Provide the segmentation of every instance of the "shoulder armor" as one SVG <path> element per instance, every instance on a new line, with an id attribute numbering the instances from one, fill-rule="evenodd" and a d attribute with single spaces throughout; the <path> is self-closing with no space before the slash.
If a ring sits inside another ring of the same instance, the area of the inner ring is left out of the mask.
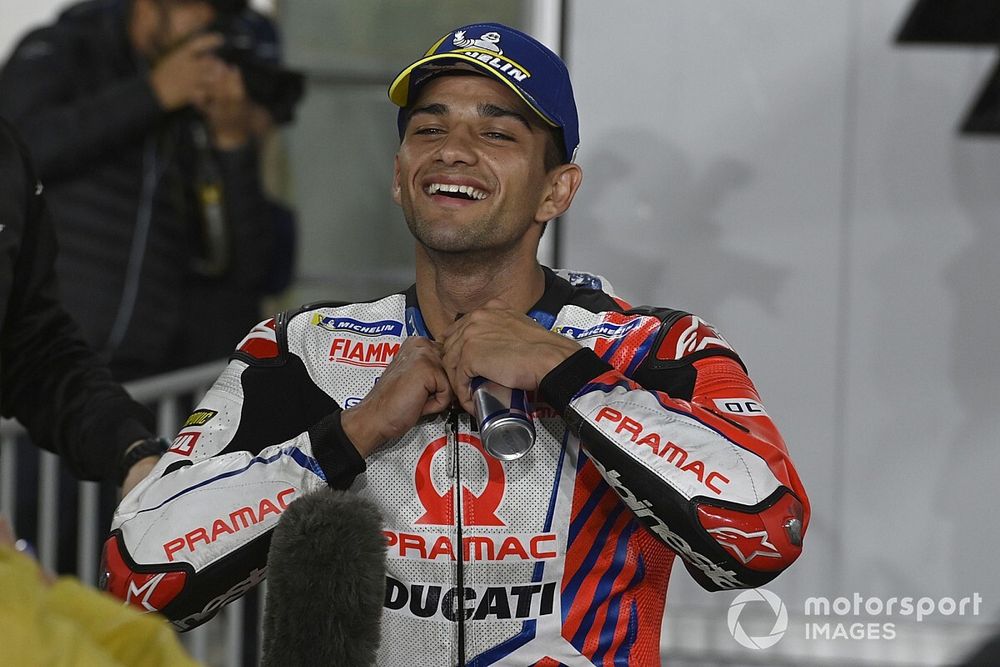
<path id="1" fill-rule="evenodd" d="M 257 361 L 275 359 L 281 356 L 277 335 L 278 317 L 274 317 L 260 322 L 244 337 L 236 347 L 233 357 L 241 358 L 251 363 Z"/>
<path id="2" fill-rule="evenodd" d="M 661 318 L 661 330 L 654 344 L 650 363 L 653 368 L 664 368 L 689 363 L 708 356 L 726 356 L 734 359 L 742 365 L 742 361 L 729 343 L 713 325 L 695 315 L 681 311 L 664 309 L 657 312 Z"/>

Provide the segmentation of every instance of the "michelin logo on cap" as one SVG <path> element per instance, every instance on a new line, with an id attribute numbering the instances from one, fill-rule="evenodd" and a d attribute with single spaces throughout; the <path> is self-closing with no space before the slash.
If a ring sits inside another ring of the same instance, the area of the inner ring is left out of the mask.
<path id="1" fill-rule="evenodd" d="M 453 45 L 460 48 L 476 47 L 496 52 L 497 54 L 502 55 L 503 51 L 498 45 L 501 37 L 497 32 L 491 31 L 484 34 L 478 39 L 469 39 L 465 38 L 465 30 L 459 30 L 454 33 Z"/>
<path id="2" fill-rule="evenodd" d="M 481 37 L 474 39 L 467 38 L 465 30 L 459 30 L 454 33 L 452 43 L 458 50 L 467 49 L 476 49 L 462 51 L 463 55 L 473 58 L 494 68 L 519 82 L 523 81 L 531 76 L 524 67 L 503 55 L 503 51 L 499 44 L 501 36 L 498 32 L 492 31 L 484 33 Z"/>

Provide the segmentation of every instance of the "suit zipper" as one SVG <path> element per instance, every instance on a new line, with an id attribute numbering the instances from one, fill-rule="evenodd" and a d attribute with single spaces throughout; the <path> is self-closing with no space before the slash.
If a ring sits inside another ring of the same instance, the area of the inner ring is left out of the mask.
<path id="1" fill-rule="evenodd" d="M 458 591 L 457 599 L 459 607 L 456 614 L 458 621 L 457 636 L 457 663 L 459 667 L 465 667 L 465 616 L 464 601 L 465 597 L 464 566 L 462 493 L 460 462 L 460 448 L 458 440 L 458 427 L 459 413 L 456 408 L 452 408 L 447 418 L 448 425 L 447 434 L 449 448 L 452 454 L 452 460 L 451 471 L 453 479 L 453 495 L 455 507 L 456 541 L 456 584 Z"/>

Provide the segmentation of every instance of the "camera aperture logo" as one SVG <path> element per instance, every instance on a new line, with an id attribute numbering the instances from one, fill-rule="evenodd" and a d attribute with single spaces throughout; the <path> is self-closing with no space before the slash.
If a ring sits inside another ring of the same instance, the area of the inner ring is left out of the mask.
<path id="1" fill-rule="evenodd" d="M 730 605 L 727 617 L 728 626 L 731 634 L 738 643 L 747 648 L 758 650 L 768 648 L 776 644 L 784 635 L 788 626 L 788 616 L 787 609 L 781 598 L 772 592 L 762 588 L 746 590 L 739 594 Z M 774 614 L 774 622 L 771 629 L 767 634 L 758 636 L 750 636 L 740 622 L 741 616 L 748 605 L 759 607 L 762 602 Z"/>
<path id="2" fill-rule="evenodd" d="M 897 638 L 896 617 L 904 617 L 913 624 L 920 624 L 932 616 L 979 616 L 983 597 L 977 592 L 961 598 L 949 597 L 940 598 L 904 596 L 881 597 L 863 595 L 855 591 L 851 597 L 842 596 L 832 599 L 825 597 L 810 597 L 805 600 L 801 617 L 796 616 L 796 623 L 803 626 L 805 639 L 825 641 L 848 640 L 893 640 Z M 744 647 L 756 650 L 768 648 L 778 643 L 788 629 L 789 618 L 786 606 L 777 594 L 759 587 L 741 592 L 730 604 L 727 617 L 729 631 L 735 640 Z M 763 631 L 774 618 L 770 631 Z M 748 606 L 751 610 L 744 616 Z"/>

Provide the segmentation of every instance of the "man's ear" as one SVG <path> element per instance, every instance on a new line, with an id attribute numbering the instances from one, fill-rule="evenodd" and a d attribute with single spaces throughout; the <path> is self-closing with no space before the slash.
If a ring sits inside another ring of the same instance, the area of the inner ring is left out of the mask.
<path id="1" fill-rule="evenodd" d="M 397 205 L 401 205 L 401 193 L 400 178 L 399 159 L 398 154 L 394 157 L 394 163 L 392 189 L 392 196 L 394 201 Z"/>
<path id="2" fill-rule="evenodd" d="M 581 167 L 574 163 L 567 163 L 554 168 L 546 174 L 547 188 L 535 216 L 536 222 L 546 222 L 563 214 L 570 206 L 575 195 L 583 180 L 583 173 Z"/>

